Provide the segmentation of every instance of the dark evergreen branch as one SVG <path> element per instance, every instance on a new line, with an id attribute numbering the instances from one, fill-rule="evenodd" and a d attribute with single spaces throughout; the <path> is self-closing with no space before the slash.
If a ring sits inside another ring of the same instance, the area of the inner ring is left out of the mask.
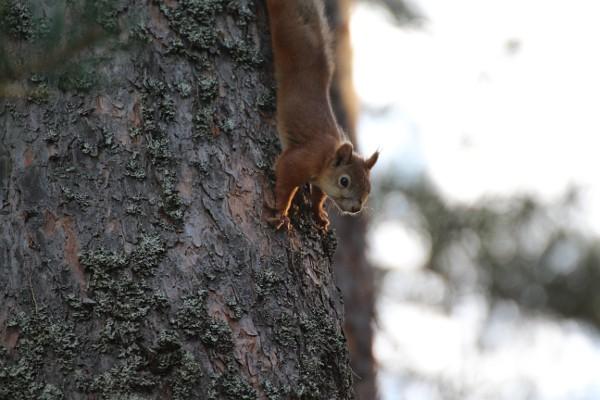
<path id="1" fill-rule="evenodd" d="M 417 27 L 422 25 L 426 21 L 425 17 L 415 5 L 405 0 L 359 0 L 364 2 L 378 5 L 383 7 L 393 16 L 396 23 L 403 26 L 408 26 Z"/>

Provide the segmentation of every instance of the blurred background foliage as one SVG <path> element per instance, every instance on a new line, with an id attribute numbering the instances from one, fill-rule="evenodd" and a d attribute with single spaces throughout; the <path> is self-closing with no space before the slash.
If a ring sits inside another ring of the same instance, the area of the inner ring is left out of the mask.
<path id="1" fill-rule="evenodd" d="M 600 293 L 596 289 L 600 279 L 600 248 L 598 239 L 584 232 L 575 222 L 582 220 L 578 210 L 578 192 L 576 188 L 568 189 L 562 198 L 552 203 L 544 203 L 530 194 L 504 198 L 486 198 L 472 205 L 452 204 L 441 195 L 427 178 L 405 179 L 390 171 L 378 181 L 374 199 L 378 200 L 376 221 L 400 221 L 408 226 L 426 243 L 427 253 L 423 268 L 441 277 L 451 289 L 442 299 L 447 306 L 466 291 L 483 293 L 493 302 L 497 300 L 512 300 L 527 310 L 547 313 L 565 318 L 578 318 L 600 328 Z"/>
<path id="2" fill-rule="evenodd" d="M 475 349 L 465 350 L 464 359 L 477 358 L 475 370 L 486 368 L 482 361 L 486 338 L 497 327 L 489 328 L 500 320 L 508 327 L 511 317 L 497 315 L 508 306 L 519 316 L 512 321 L 539 323 L 542 330 L 553 324 L 561 333 L 552 332 L 563 340 L 574 331 L 598 344 L 600 323 L 600 240 L 590 227 L 584 204 L 586 187 L 567 186 L 561 195 L 552 198 L 534 195 L 535 189 L 523 190 L 502 196 L 486 196 L 474 202 L 455 201 L 442 192 L 427 174 L 427 168 L 415 176 L 413 171 L 404 171 L 395 164 L 389 165 L 374 176 L 375 187 L 371 200 L 372 211 L 371 244 L 382 239 L 381 227 L 393 225 L 401 228 L 420 249 L 421 255 L 416 265 L 402 265 L 406 260 L 402 255 L 406 243 L 406 237 L 393 237 L 399 230 L 387 230 L 386 247 L 397 247 L 398 260 L 386 262 L 376 254 L 371 254 L 370 260 L 376 265 L 379 321 L 405 317 L 401 312 L 392 317 L 384 314 L 394 307 L 401 309 L 406 305 L 414 305 L 413 311 L 444 315 L 447 321 L 456 320 L 466 302 L 477 303 L 484 311 L 474 313 L 483 318 L 481 326 L 462 325 L 462 329 L 472 329 L 471 334 L 477 336 Z M 506 386 L 518 388 L 518 392 L 477 395 L 483 386 L 492 387 L 483 373 L 480 379 L 472 376 L 457 379 L 448 368 L 438 375 L 411 362 L 408 347 L 416 344 L 415 339 L 401 339 L 393 348 L 394 338 L 410 335 L 401 331 L 390 331 L 414 322 L 410 316 L 394 324 L 380 323 L 378 336 L 389 342 L 378 352 L 396 352 L 387 361 L 388 365 L 399 364 L 392 372 L 400 383 L 397 392 L 382 393 L 384 399 L 453 399 L 480 398 L 542 399 L 550 393 L 543 390 L 553 384 L 540 382 L 547 372 L 523 374 L 520 381 L 506 381 Z M 428 17 L 412 2 L 380 0 L 363 0 L 364 3 L 384 8 L 393 19 L 393 23 L 405 30 L 421 29 L 430 34 Z M 410 113 L 396 105 L 376 106 L 366 103 L 362 110 L 372 121 L 387 119 L 393 112 Z M 598 398 L 594 388 L 570 385 L 577 389 L 565 398 Z M 505 40 L 505 53 L 510 56 L 521 52 L 521 38 L 517 35 Z M 425 383 L 425 389 L 413 393 L 405 389 L 417 382 Z M 539 143 L 540 149 L 531 149 L 531 161 L 535 163 L 536 151 L 543 151 L 544 143 Z M 506 341 L 523 339 L 501 330 Z M 505 355 L 508 362 L 521 366 L 522 360 L 509 359 L 515 355 Z M 529 337 L 513 347 L 529 341 L 532 347 L 539 338 Z M 563 353 L 573 352 L 574 347 L 564 344 Z M 431 340 L 430 333 L 423 332 L 422 341 Z M 529 21 L 528 28 L 536 31 L 535 21 Z M 572 382 L 574 378 L 565 375 L 559 379 Z M 588 362 L 597 365 L 597 359 L 590 355 Z M 561 388 L 553 395 L 562 399 L 560 392 Z M 575 377 L 583 371 L 571 371 Z M 469 35 L 456 37 L 468 40 Z M 531 353 L 530 358 L 541 358 Z"/>

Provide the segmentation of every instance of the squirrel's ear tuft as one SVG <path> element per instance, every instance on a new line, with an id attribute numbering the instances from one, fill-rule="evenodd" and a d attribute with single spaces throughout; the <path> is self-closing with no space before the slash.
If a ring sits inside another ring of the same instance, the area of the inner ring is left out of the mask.
<path id="1" fill-rule="evenodd" d="M 373 155 L 366 160 L 365 161 L 365 167 L 370 170 L 374 166 L 378 159 L 379 155 L 379 151 L 376 151 Z"/>
<path id="2" fill-rule="evenodd" d="M 337 149 L 334 164 L 335 166 L 339 166 L 344 164 L 348 164 L 351 160 L 353 151 L 353 145 L 348 142 L 344 143 Z"/>

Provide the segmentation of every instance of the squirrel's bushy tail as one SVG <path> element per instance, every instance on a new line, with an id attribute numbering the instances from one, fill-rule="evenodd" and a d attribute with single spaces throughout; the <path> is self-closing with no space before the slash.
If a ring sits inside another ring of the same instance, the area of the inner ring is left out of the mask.
<path id="1" fill-rule="evenodd" d="M 324 90 L 328 89 L 333 72 L 333 64 L 331 50 L 331 37 L 324 13 L 324 6 L 321 0 L 267 0 L 268 9 L 278 85 L 302 84 L 304 80 L 311 80 L 312 86 L 316 83 Z"/>

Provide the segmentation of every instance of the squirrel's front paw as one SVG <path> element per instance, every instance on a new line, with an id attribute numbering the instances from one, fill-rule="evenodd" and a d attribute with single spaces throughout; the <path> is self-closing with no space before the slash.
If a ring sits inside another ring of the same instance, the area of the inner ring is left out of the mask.
<path id="1" fill-rule="evenodd" d="M 314 210 L 314 215 L 318 226 L 324 230 L 325 231 L 327 231 L 330 224 L 330 223 L 327 212 L 324 210 Z"/>
<path id="2" fill-rule="evenodd" d="M 267 221 L 274 226 L 277 231 L 284 226 L 289 232 L 292 227 L 289 217 L 287 215 L 282 215 L 280 211 L 276 207 L 271 205 L 265 199 L 264 205 L 270 215 L 274 215 L 271 217 L 267 217 Z"/>
<path id="3" fill-rule="evenodd" d="M 289 217 L 286 215 L 279 215 L 268 219 L 269 222 L 274 225 L 276 230 L 279 230 L 280 228 L 285 227 L 289 232 L 292 228 L 291 223 Z"/>

